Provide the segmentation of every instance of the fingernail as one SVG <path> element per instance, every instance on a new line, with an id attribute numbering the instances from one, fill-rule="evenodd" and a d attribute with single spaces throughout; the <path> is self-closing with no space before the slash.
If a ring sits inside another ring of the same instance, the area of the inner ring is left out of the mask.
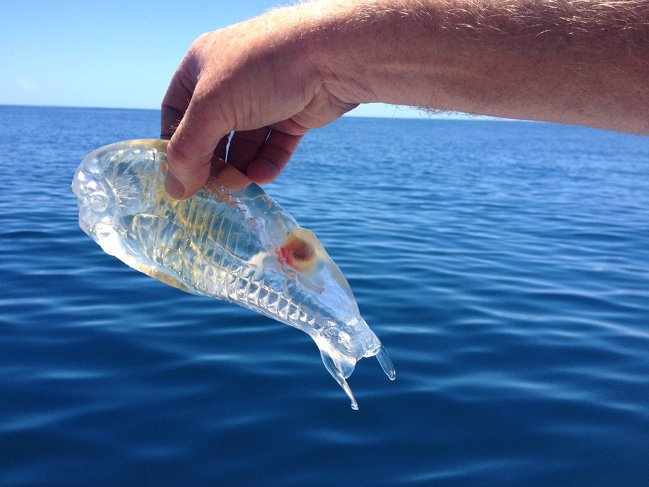
<path id="1" fill-rule="evenodd" d="M 182 199 L 185 189 L 183 185 L 175 176 L 172 172 L 168 170 L 165 176 L 165 188 L 168 194 L 172 197 L 176 199 Z"/>

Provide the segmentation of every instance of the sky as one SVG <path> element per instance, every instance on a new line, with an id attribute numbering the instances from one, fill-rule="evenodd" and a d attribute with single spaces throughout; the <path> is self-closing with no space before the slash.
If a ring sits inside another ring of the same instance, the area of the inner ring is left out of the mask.
<path id="1" fill-rule="evenodd" d="M 0 0 L 0 104 L 107 107 L 126 108 L 158 108 L 173 73 L 190 45 L 201 34 L 258 16 L 268 10 L 289 3 L 272 0 L 226 0 L 131 1 L 109 0 L 94 2 L 63 0 Z M 362 116 L 405 117 L 429 117 L 413 109 L 376 104 L 360 106 L 353 114 Z"/>

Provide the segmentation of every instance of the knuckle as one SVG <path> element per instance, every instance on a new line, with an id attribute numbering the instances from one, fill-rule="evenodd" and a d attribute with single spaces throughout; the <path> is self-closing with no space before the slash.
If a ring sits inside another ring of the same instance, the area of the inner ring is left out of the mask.
<path id="1" fill-rule="evenodd" d="M 168 162 L 173 171 L 177 176 L 191 178 L 193 173 L 199 173 L 204 170 L 209 168 L 211 160 L 211 153 L 204 155 L 196 155 L 191 153 L 188 149 L 191 145 L 187 143 L 182 138 L 170 142 L 167 149 Z"/>
<path id="2" fill-rule="evenodd" d="M 192 166 L 192 158 L 187 154 L 187 150 L 182 141 L 173 141 L 169 143 L 167 150 L 167 154 L 169 161 L 170 166 L 174 168 L 179 170 L 184 171 L 188 169 Z"/>

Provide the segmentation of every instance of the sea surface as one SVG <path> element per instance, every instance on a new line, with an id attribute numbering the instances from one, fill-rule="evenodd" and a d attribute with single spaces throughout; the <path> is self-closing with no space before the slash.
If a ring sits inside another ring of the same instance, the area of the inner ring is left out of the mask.
<path id="1" fill-rule="evenodd" d="M 319 238 L 350 282 L 363 315 L 388 350 L 398 373 L 395 382 L 388 381 L 375 358 L 361 360 L 349 381 L 361 409 L 353 412 L 344 393 L 324 368 L 316 346 L 306 334 L 229 303 L 189 295 L 132 270 L 104 252 L 79 229 L 71 179 L 82 157 L 96 148 L 119 140 L 158 137 L 159 111 L 0 106 L 0 486 L 568 486 L 649 486 L 649 138 L 568 126 L 513 121 L 346 118 L 307 135 L 283 175 L 264 189 Z"/>

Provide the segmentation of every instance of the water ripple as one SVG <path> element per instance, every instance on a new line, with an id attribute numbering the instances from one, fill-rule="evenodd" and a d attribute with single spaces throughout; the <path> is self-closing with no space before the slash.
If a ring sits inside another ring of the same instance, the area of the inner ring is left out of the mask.
<path id="1" fill-rule="evenodd" d="M 387 381 L 375 358 L 360 360 L 350 382 L 361 407 L 355 414 L 322 365 L 316 347 L 307 335 L 230 304 L 188 295 L 138 274 L 101 251 L 77 227 L 76 203 L 68 185 L 79 160 L 92 149 L 118 140 L 156 136 L 159 112 L 18 107 L 0 107 L 4 123 L 0 147 L 0 264 L 4 284 L 0 296 L 0 485 L 250 485 L 313 486 L 342 482 L 363 486 L 419 485 L 644 486 L 649 475 L 645 452 L 649 450 L 649 229 L 648 139 L 571 127 L 507 122 L 348 119 L 308 134 L 282 177 L 266 189 L 305 226 L 313 230 L 348 277 L 364 316 L 386 346 L 397 368 L 397 381 Z"/>

